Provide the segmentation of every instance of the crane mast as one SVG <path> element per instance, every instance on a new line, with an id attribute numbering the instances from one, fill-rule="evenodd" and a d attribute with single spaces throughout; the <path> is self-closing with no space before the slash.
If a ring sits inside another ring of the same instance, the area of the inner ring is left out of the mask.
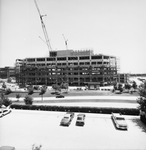
<path id="1" fill-rule="evenodd" d="M 37 4 L 36 0 L 34 0 L 36 7 L 38 11 L 41 22 L 42 27 L 45 39 L 45 43 L 46 43 L 49 51 L 53 50 L 52 49 L 49 39 L 47 31 L 43 20 L 43 17 L 47 15 L 41 15 L 39 8 Z"/>

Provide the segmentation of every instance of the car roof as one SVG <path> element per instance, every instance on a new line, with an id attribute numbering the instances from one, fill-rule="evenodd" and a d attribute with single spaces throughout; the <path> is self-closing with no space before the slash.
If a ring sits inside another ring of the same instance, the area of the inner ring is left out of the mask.
<path id="1" fill-rule="evenodd" d="M 64 117 L 70 117 L 70 114 L 65 114 Z"/>
<path id="2" fill-rule="evenodd" d="M 123 115 L 118 113 L 111 113 L 116 117 L 123 117 Z"/>
<path id="3" fill-rule="evenodd" d="M 74 114 L 74 112 L 68 112 L 65 114 Z"/>
<path id="4" fill-rule="evenodd" d="M 85 114 L 79 114 L 76 116 L 85 116 Z"/>

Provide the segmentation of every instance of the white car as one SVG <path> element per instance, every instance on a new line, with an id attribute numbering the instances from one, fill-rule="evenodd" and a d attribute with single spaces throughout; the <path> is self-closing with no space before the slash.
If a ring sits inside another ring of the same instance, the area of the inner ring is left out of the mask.
<path id="1" fill-rule="evenodd" d="M 70 114 L 65 114 L 60 123 L 61 126 L 69 126 L 73 118 L 72 117 Z"/>
<path id="2" fill-rule="evenodd" d="M 124 117 L 120 114 L 116 113 L 112 113 L 111 119 L 112 118 L 115 125 L 117 129 L 127 130 L 128 128 L 128 126 L 126 122 Z"/>
<path id="3" fill-rule="evenodd" d="M 6 115 L 10 113 L 11 112 L 11 108 L 7 109 L 4 109 L 3 111 L 3 115 Z"/>
<path id="4" fill-rule="evenodd" d="M 3 117 L 3 110 L 0 109 L 0 118 Z"/>
<path id="5" fill-rule="evenodd" d="M 0 146 L 0 150 L 15 150 L 15 147 L 9 146 L 2 146 L 1 148 Z"/>
<path id="6" fill-rule="evenodd" d="M 10 106 L 6 107 L 2 106 L 0 109 L 0 117 L 4 117 L 3 116 L 8 114 L 12 111 L 11 110 Z"/>

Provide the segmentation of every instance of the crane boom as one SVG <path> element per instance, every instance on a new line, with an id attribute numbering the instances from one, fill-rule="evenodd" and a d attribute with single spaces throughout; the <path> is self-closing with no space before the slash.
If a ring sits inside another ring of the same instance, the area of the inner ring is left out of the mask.
<path id="1" fill-rule="evenodd" d="M 47 46 L 49 51 L 52 50 L 51 46 L 48 35 L 45 25 L 43 19 L 44 16 L 47 16 L 45 15 L 41 15 L 41 13 L 37 4 L 36 0 L 34 0 L 36 7 L 38 11 L 41 22 L 42 27 L 45 39 Z"/>
<path id="2" fill-rule="evenodd" d="M 66 48 L 67 51 L 68 49 L 68 42 L 67 44 L 68 41 L 68 39 L 67 41 L 65 37 L 64 34 L 62 34 L 63 37 L 65 42 Z"/>

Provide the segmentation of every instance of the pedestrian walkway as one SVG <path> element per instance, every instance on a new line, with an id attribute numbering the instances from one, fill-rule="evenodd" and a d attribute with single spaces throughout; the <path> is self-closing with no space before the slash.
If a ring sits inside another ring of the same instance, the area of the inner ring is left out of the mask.
<path id="1" fill-rule="evenodd" d="M 71 102 L 73 103 L 34 103 L 34 105 L 40 105 L 55 106 L 62 106 L 77 107 L 95 107 L 106 108 L 110 108 L 108 107 L 113 108 L 138 108 L 139 104 L 138 103 L 134 103 L 130 104 L 129 102 L 129 104 L 125 103 L 112 103 L 108 102 L 110 103 L 104 102 L 105 103 L 101 102 L 89 102 L 91 103 L 87 102 L 77 103 Z"/>
<path id="2" fill-rule="evenodd" d="M 118 101 L 116 100 L 121 101 L 126 101 L 124 100 L 131 101 L 137 102 L 136 101 L 138 97 L 134 96 L 67 96 L 63 98 L 49 97 L 43 97 L 43 100 L 42 97 L 34 97 L 33 100 L 36 101 L 40 101 L 44 100 L 42 101 L 57 100 L 111 100 L 115 101 L 113 100 Z M 15 101 L 17 100 L 15 97 L 9 97 L 10 100 Z M 19 101 L 23 101 L 24 99 L 24 97 L 22 97 L 19 99 Z"/>

